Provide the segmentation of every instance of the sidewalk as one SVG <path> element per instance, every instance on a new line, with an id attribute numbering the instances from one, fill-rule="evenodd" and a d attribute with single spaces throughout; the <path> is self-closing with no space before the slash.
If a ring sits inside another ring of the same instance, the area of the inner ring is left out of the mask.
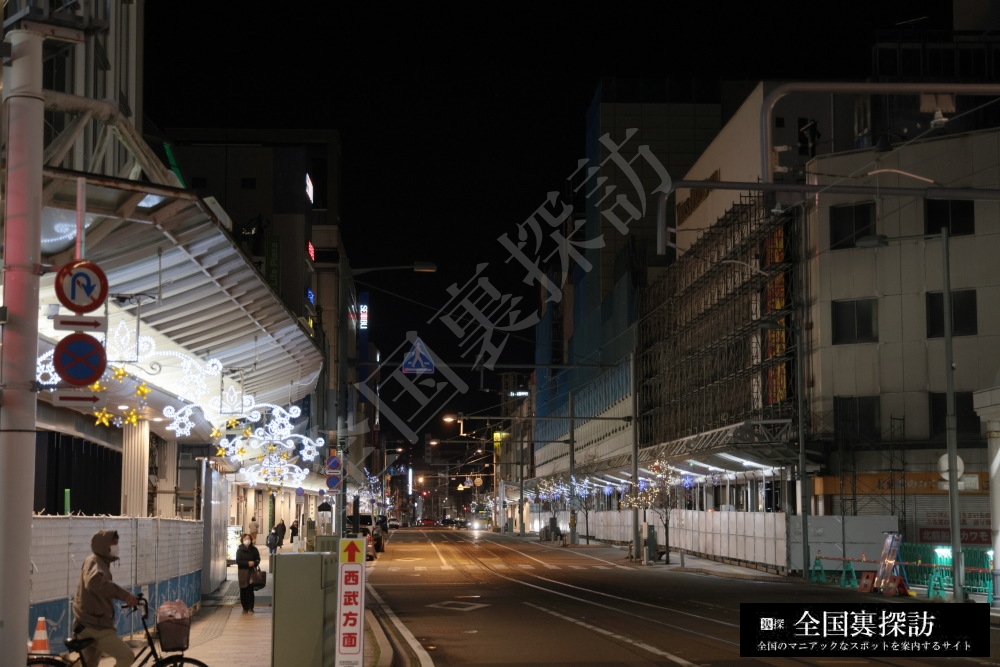
<path id="1" fill-rule="evenodd" d="M 235 565 L 227 567 L 227 579 L 216 591 L 202 596 L 201 607 L 193 612 L 189 647 L 184 655 L 201 661 L 212 667 L 222 667 L 238 663 L 242 667 L 271 667 L 281 662 L 272 662 L 272 612 L 274 576 L 270 569 L 269 555 L 265 546 L 258 545 L 262 557 L 261 567 L 268 572 L 266 587 L 255 594 L 254 614 L 243 615 L 239 594 L 237 569 Z M 367 609 L 365 619 L 365 652 L 364 667 L 389 667 L 392 662 L 392 648 L 371 611 Z M 144 639 L 135 638 L 130 643 L 136 651 L 145 644 Z M 101 667 L 111 667 L 115 662 L 107 657 L 101 660 Z M 286 544 L 280 551 L 291 551 L 291 547 Z"/>

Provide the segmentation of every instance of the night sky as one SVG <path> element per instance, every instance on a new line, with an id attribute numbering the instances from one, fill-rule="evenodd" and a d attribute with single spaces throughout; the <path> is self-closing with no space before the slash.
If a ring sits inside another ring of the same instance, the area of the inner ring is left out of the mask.
<path id="1" fill-rule="evenodd" d="M 695 88 L 710 97 L 723 79 L 862 80 L 871 72 L 871 41 L 874 29 L 951 29 L 950 3 L 921 1 L 714 3 L 661 3 L 661 9 L 629 11 L 612 2 L 602 11 L 584 11 L 578 6 L 551 7 L 468 4 L 445 8 L 422 3 L 400 11 L 394 4 L 365 10 L 339 3 L 235 3 L 152 0 L 147 3 L 146 72 L 146 114 L 160 127 L 257 127 L 334 128 L 340 131 L 343 149 L 342 231 L 353 266 L 384 266 L 428 259 L 440 267 L 434 277 L 392 272 L 365 276 L 372 289 L 374 340 L 386 352 L 397 347 L 408 328 L 434 335 L 425 323 L 446 300 L 446 286 L 469 280 L 477 263 L 488 262 L 499 284 L 507 254 L 496 242 L 538 207 L 549 190 L 559 190 L 584 154 L 584 116 L 601 76 L 670 78 L 681 89 Z M 532 360 L 530 337 L 510 342 L 504 358 L 519 362 Z M 522 285 L 524 299 L 534 299 L 532 292 Z M 394 317 L 379 320 L 388 309 Z"/>

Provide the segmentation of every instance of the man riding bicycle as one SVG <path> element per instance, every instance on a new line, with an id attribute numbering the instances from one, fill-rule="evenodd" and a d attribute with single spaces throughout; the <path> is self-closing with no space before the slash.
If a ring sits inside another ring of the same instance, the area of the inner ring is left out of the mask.
<path id="1" fill-rule="evenodd" d="M 101 652 L 116 659 L 116 667 L 129 667 L 134 660 L 133 650 L 118 636 L 114 615 L 114 599 L 122 600 L 127 607 L 135 607 L 138 601 L 133 594 L 114 583 L 110 570 L 110 564 L 119 559 L 118 550 L 119 536 L 116 530 L 101 530 L 94 534 L 91 541 L 92 554 L 86 558 L 82 567 L 77 590 L 72 604 L 75 620 L 74 633 L 77 638 L 93 638 L 95 642 L 83 650 L 86 664 L 99 665 Z"/>

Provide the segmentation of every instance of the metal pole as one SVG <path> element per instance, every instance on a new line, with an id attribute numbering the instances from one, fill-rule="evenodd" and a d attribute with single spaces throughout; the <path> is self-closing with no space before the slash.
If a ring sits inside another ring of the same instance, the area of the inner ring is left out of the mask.
<path id="1" fill-rule="evenodd" d="M 573 394 L 571 391 L 568 396 L 569 422 L 569 458 L 570 512 L 570 530 L 569 543 L 573 545 L 577 544 L 576 513 L 575 459 L 575 427 Z"/>
<path id="2" fill-rule="evenodd" d="M 944 336 L 944 351 L 946 370 L 946 436 L 949 476 L 950 526 L 952 549 L 952 573 L 955 602 L 965 602 L 964 577 L 964 568 L 960 529 L 960 518 L 957 440 L 957 427 L 955 399 L 953 349 L 952 300 L 950 281 L 950 254 L 948 228 L 944 225 L 941 230 L 942 254 L 942 273 Z"/>
<path id="3" fill-rule="evenodd" d="M 347 515 L 346 494 L 349 461 L 348 456 L 349 452 L 347 426 L 348 394 L 348 358 L 349 298 L 351 271 L 349 260 L 341 246 L 338 275 L 338 296 L 337 361 L 338 394 L 337 417 L 337 446 L 341 461 L 341 481 L 338 501 L 336 534 L 343 538 L 346 534 L 346 519 Z"/>
<path id="4" fill-rule="evenodd" d="M 0 412 L 0 535 L 5 536 L 0 550 L 0 622 L 0 643 L 11 665 L 26 665 L 29 621 L 31 562 L 30 557 L 35 463 L 36 395 L 34 389 L 37 360 L 40 257 L 40 227 L 42 192 L 43 123 L 42 70 L 43 36 L 35 32 L 15 30 L 8 34 L 13 64 L 5 71 L 3 91 L 8 115 L 6 206 L 3 267 L 3 302 L 8 312 L 7 323 L 3 325 L 0 364 L 2 370 L 3 406 Z"/>
<path id="5" fill-rule="evenodd" d="M 525 534 L 524 519 L 524 441 L 522 436 L 519 445 L 519 503 L 518 507 L 519 525 L 519 536 L 523 538 Z"/>
<path id="6" fill-rule="evenodd" d="M 634 488 L 638 489 L 639 480 L 638 463 L 639 446 L 638 409 L 637 362 L 634 350 L 630 360 L 630 387 L 632 394 L 632 411 L 633 415 L 632 428 L 632 462 L 631 477 Z M 640 545 L 640 529 L 638 507 L 633 503 L 632 512 L 633 555 L 638 556 Z M 664 530 L 669 530 L 669 519 Z M 669 553 L 666 559 L 669 563 Z M 669 514 L 669 505 L 666 510 Z"/>
<path id="7" fill-rule="evenodd" d="M 811 508 L 811 494 L 808 481 L 805 430 L 806 411 L 804 369 L 806 348 L 804 323 L 806 312 L 805 296 L 806 254 L 806 228 L 805 209 L 799 212 L 801 222 L 799 226 L 800 242 L 798 269 L 797 301 L 795 334 L 796 338 L 796 382 L 799 460 L 798 462 L 800 486 L 800 510 L 802 534 L 802 577 L 807 581 L 810 568 L 810 553 L 808 535 L 808 518 Z"/>

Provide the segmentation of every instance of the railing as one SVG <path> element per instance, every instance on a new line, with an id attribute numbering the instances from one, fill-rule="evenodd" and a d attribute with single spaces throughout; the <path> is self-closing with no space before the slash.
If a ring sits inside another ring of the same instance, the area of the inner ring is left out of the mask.
<path id="1" fill-rule="evenodd" d="M 951 557 L 939 553 L 930 545 L 904 543 L 900 546 L 899 559 L 894 570 L 899 570 L 908 586 L 927 587 L 927 598 L 945 597 L 944 590 L 952 590 L 954 586 L 951 569 Z M 876 569 L 880 561 L 867 558 L 864 553 L 860 559 L 825 556 L 818 551 L 809 573 L 809 580 L 818 583 L 838 583 L 843 587 L 858 588 L 857 574 L 858 564 L 867 564 Z M 986 594 L 988 603 L 992 604 L 993 594 L 992 562 L 987 549 L 963 548 L 965 563 L 965 593 Z M 830 564 L 831 569 L 827 569 L 824 563 Z"/>

